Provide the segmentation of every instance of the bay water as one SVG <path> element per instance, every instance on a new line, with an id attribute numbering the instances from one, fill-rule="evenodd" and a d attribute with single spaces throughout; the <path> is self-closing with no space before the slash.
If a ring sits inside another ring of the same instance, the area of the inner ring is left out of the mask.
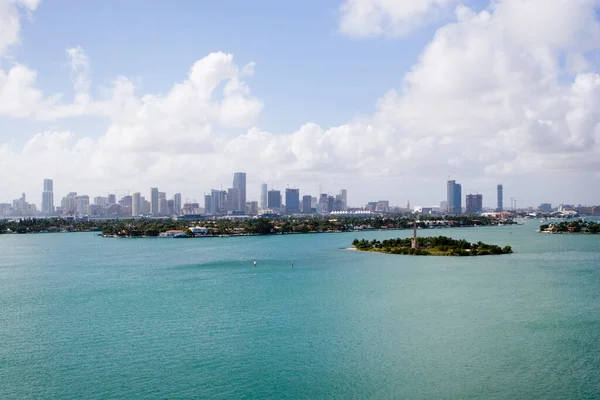
<path id="1" fill-rule="evenodd" d="M 381 239 L 411 236 L 411 231 L 396 231 L 192 239 L 106 239 L 92 233 L 0 235 L 0 399 L 151 399 L 156 398 L 269 399 L 600 399 L 600 236 L 538 234 L 536 220 L 523 225 L 418 231 L 420 235 L 444 235 L 512 247 L 515 254 L 478 257 L 425 257 L 363 253 L 346 250 L 354 239 Z"/>

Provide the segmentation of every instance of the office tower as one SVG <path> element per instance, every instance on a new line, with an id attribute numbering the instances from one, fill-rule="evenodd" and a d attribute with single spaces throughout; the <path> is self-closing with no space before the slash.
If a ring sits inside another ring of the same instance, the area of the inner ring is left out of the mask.
<path id="1" fill-rule="evenodd" d="M 151 207 L 150 202 L 145 199 L 146 198 L 142 196 L 140 199 L 140 208 L 141 214 L 146 215 L 150 213 L 151 209 Z"/>
<path id="2" fill-rule="evenodd" d="M 469 214 L 477 213 L 482 211 L 482 195 L 480 194 L 468 194 L 470 195 L 466 195 L 466 213 Z"/>
<path id="3" fill-rule="evenodd" d="M 53 190 L 53 180 L 49 179 L 44 179 L 44 189 L 42 195 L 42 210 L 41 210 L 44 215 L 50 215 L 54 213 Z"/>
<path id="4" fill-rule="evenodd" d="M 496 211 L 501 212 L 503 211 L 503 186 L 502 184 L 498 184 L 497 187 L 497 207 Z"/>
<path id="5" fill-rule="evenodd" d="M 114 194 L 109 194 L 108 197 L 108 204 L 116 204 L 116 195 Z"/>
<path id="6" fill-rule="evenodd" d="M 135 217 L 140 216 L 138 215 L 142 214 L 141 209 L 141 195 L 139 192 L 135 192 L 132 197 L 132 216 Z"/>
<path id="7" fill-rule="evenodd" d="M 235 188 L 229 188 L 227 192 L 227 200 L 225 208 L 226 211 L 229 212 L 239 211 L 240 207 L 240 193 L 239 189 Z M 244 204 L 244 208 L 245 210 L 245 206 Z"/>
<path id="8" fill-rule="evenodd" d="M 176 193 L 174 196 L 173 200 L 174 202 L 174 215 L 181 215 L 181 209 L 182 205 L 181 198 L 181 193 Z"/>
<path id="9" fill-rule="evenodd" d="M 270 190 L 269 192 L 268 190 L 267 203 L 267 207 L 273 209 L 277 209 L 281 208 L 281 192 L 278 190 Z"/>
<path id="10" fill-rule="evenodd" d="M 165 192 L 159 192 L 158 195 L 158 214 L 156 215 L 164 216 L 168 215 L 168 205 Z"/>
<path id="11" fill-rule="evenodd" d="M 61 207 L 63 211 L 64 214 L 71 215 L 75 213 L 77 209 L 77 193 L 75 192 L 71 192 L 61 199 Z"/>
<path id="12" fill-rule="evenodd" d="M 173 216 L 175 213 L 174 201 L 173 199 L 169 199 L 168 201 L 167 199 L 167 215 Z"/>
<path id="13" fill-rule="evenodd" d="M 266 183 L 262 183 L 261 186 L 261 194 L 260 207 L 263 208 L 267 208 L 268 204 L 268 188 Z"/>
<path id="14" fill-rule="evenodd" d="M 159 214 L 159 193 L 158 188 L 151 188 L 151 194 L 150 198 L 151 208 L 151 215 L 154 216 L 158 216 Z"/>
<path id="15" fill-rule="evenodd" d="M 285 201 L 286 213 L 290 214 L 295 213 L 300 213 L 300 200 L 299 189 L 287 188 L 285 192 Z"/>
<path id="16" fill-rule="evenodd" d="M 233 211 L 240 211 L 245 212 L 246 198 L 246 173 L 242 172 L 235 172 L 233 179 L 233 188 L 237 189 L 238 193 L 237 197 L 232 203 L 234 207 Z"/>
<path id="17" fill-rule="evenodd" d="M 317 208 L 317 212 L 322 213 L 327 212 L 329 211 L 328 206 L 328 195 L 325 193 L 321 193 L 319 198 L 318 201 Z"/>
<path id="18" fill-rule="evenodd" d="M 123 207 L 132 207 L 132 196 L 130 195 L 125 195 L 119 200 L 118 204 L 122 206 Z"/>
<path id="19" fill-rule="evenodd" d="M 346 211 L 348 207 L 347 202 L 347 190 L 345 189 L 341 189 L 340 193 L 342 202 L 341 209 L 342 211 Z"/>
<path id="20" fill-rule="evenodd" d="M 85 195 L 81 195 L 83 196 L 77 196 L 76 199 L 76 213 L 79 215 L 83 215 L 87 214 L 87 208 L 89 204 L 89 196 Z"/>
<path id="21" fill-rule="evenodd" d="M 312 197 L 309 195 L 304 195 L 302 198 L 302 212 L 305 213 L 311 213 L 312 209 Z"/>
<path id="22" fill-rule="evenodd" d="M 208 214 L 212 213 L 211 210 L 211 206 L 212 200 L 211 195 L 204 195 L 204 206 L 205 214 Z"/>
<path id="23" fill-rule="evenodd" d="M 462 212 L 461 189 L 461 185 L 456 183 L 454 180 L 448 180 L 447 183 L 447 194 L 448 214 L 459 214 Z"/>
<path id="24" fill-rule="evenodd" d="M 335 211 L 335 197 L 333 196 L 328 196 L 327 199 L 327 210 L 330 212 Z"/>

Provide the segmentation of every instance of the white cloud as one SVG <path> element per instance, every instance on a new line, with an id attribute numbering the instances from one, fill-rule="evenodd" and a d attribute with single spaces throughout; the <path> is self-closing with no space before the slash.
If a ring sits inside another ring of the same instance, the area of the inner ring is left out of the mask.
<path id="1" fill-rule="evenodd" d="M 479 13 L 460 5 L 456 10 L 456 22 L 440 27 L 398 89 L 389 91 L 377 103 L 377 111 L 372 117 L 329 128 L 308 122 L 293 132 L 277 135 L 254 126 L 264 104 L 253 96 L 244 78 L 254 75 L 254 63 L 239 68 L 230 54 L 215 52 L 195 62 L 188 75 L 164 94 L 142 94 L 143 86 L 131 78 L 117 77 L 103 98 L 90 98 L 89 60 L 81 48 L 68 49 L 74 73 L 75 99 L 70 103 L 52 96 L 48 101 L 35 86 L 35 73 L 27 69 L 15 72 L 16 88 L 29 88 L 29 92 L 7 88 L 0 74 L 0 112 L 14 116 L 53 119 L 76 115 L 99 116 L 110 122 L 106 133 L 96 141 L 85 137 L 85 132 L 49 132 L 35 136 L 21 150 L 7 145 L 0 146 L 2 165 L 19 165 L 25 178 L 16 183 L 12 169 L 0 169 L 0 190 L 17 186 L 37 193 L 43 177 L 55 177 L 57 193 L 75 190 L 97 194 L 98 189 L 107 190 L 117 187 L 140 191 L 156 185 L 169 192 L 179 190 L 198 199 L 200 194 L 221 183 L 228 185 L 233 171 L 245 170 L 257 190 L 259 180 L 274 182 L 277 186 L 296 185 L 313 194 L 320 183 L 330 192 L 346 185 L 358 203 L 383 195 L 398 203 L 424 192 L 430 204 L 444 196 L 444 181 L 449 174 L 461 181 L 493 187 L 497 180 L 512 180 L 514 187 L 528 190 L 549 176 L 563 177 L 576 170 L 577 175 L 598 172 L 600 161 L 600 77 L 589 57 L 600 50 L 600 24 L 591 16 L 598 2 L 579 0 L 576 7 L 567 7 L 559 1 L 504 0 Z M 581 180 L 556 180 L 550 189 L 543 185 L 531 196 L 541 196 L 556 190 L 586 187 Z M 571 58 L 576 67 L 562 61 Z M 29 107 L 10 107 L 11 102 Z"/>
<path id="2" fill-rule="evenodd" d="M 403 36 L 415 29 L 440 17 L 450 10 L 450 6 L 456 4 L 459 0 L 345 0 L 340 7 L 340 29 L 342 33 L 356 37 L 391 36 Z"/>
<path id="3" fill-rule="evenodd" d="M 37 7 L 39 0 L 0 0 L 0 58 L 6 55 L 6 51 L 12 46 L 19 42 L 21 25 L 20 23 L 21 15 L 21 9 L 28 11 L 34 11 Z"/>

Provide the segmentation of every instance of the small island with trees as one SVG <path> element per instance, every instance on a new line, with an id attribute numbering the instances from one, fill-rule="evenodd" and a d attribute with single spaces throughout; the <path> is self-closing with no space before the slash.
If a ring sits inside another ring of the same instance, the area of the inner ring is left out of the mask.
<path id="1" fill-rule="evenodd" d="M 573 220 L 569 221 L 555 222 L 547 224 L 542 224 L 539 228 L 539 232 L 544 233 L 555 233 L 562 234 L 560 233 L 583 234 L 600 234 L 600 223 L 591 221 Z"/>
<path id="2" fill-rule="evenodd" d="M 417 255 L 432 256 L 475 256 L 509 254 L 513 252 L 510 246 L 501 247 L 497 245 L 491 245 L 480 242 L 474 243 L 470 243 L 463 239 L 459 240 L 444 236 L 437 237 L 426 237 L 418 238 L 418 242 L 415 241 L 416 238 L 402 238 L 383 240 L 384 241 L 374 240 L 368 241 L 355 239 L 352 244 L 356 250 L 363 251 L 379 252 L 389 254 Z"/>

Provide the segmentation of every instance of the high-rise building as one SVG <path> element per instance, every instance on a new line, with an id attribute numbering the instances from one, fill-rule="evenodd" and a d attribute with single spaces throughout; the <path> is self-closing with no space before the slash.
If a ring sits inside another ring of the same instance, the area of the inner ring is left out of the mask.
<path id="1" fill-rule="evenodd" d="M 158 216 L 159 214 L 159 193 L 158 188 L 151 188 L 151 194 L 150 198 L 151 208 L 151 215 L 154 216 Z"/>
<path id="2" fill-rule="evenodd" d="M 498 184 L 497 187 L 497 207 L 496 211 L 501 212 L 503 211 L 503 186 L 502 184 Z"/>
<path id="3" fill-rule="evenodd" d="M 470 194 L 466 195 L 466 213 L 469 214 L 477 213 L 482 211 L 482 195 L 480 194 Z"/>
<path id="4" fill-rule="evenodd" d="M 76 199 L 76 213 L 79 215 L 83 215 L 87 214 L 87 208 L 89 205 L 89 196 L 87 195 L 83 195 L 81 196 L 77 196 Z"/>
<path id="5" fill-rule="evenodd" d="M 285 201 L 286 213 L 291 214 L 300 212 L 300 200 L 299 189 L 287 188 L 285 192 Z"/>
<path id="6" fill-rule="evenodd" d="M 204 197 L 204 204 L 205 214 L 210 214 L 212 213 L 211 208 L 212 199 L 211 195 L 205 194 Z"/>
<path id="7" fill-rule="evenodd" d="M 181 199 L 181 193 L 175 193 L 173 200 L 174 202 L 174 214 L 177 215 L 181 215 L 182 204 Z"/>
<path id="8" fill-rule="evenodd" d="M 159 192 L 158 195 L 158 215 L 163 216 L 169 215 L 168 204 L 166 197 L 166 193 L 164 192 Z"/>
<path id="9" fill-rule="evenodd" d="M 238 188 L 229 188 L 227 192 L 227 200 L 226 207 L 225 207 L 227 212 L 232 212 L 239 211 L 240 207 L 240 192 Z M 244 212 L 245 210 L 245 204 L 244 206 Z"/>
<path id="10" fill-rule="evenodd" d="M 266 183 L 262 183 L 261 186 L 261 194 L 260 207 L 264 209 L 265 208 L 267 208 L 268 204 L 268 187 Z"/>
<path id="11" fill-rule="evenodd" d="M 302 198 L 302 212 L 305 213 L 311 213 L 312 209 L 312 197 L 309 195 L 304 195 Z"/>
<path id="12" fill-rule="evenodd" d="M 109 194 L 108 197 L 108 204 L 116 204 L 116 195 L 114 194 Z"/>
<path id="13" fill-rule="evenodd" d="M 54 212 L 54 208 L 53 185 L 53 179 L 44 179 L 44 189 L 42 195 L 42 210 L 41 210 L 44 215 L 52 215 Z"/>
<path id="14" fill-rule="evenodd" d="M 328 195 L 325 193 L 321 193 L 318 202 L 317 207 L 317 211 L 320 213 L 324 213 L 330 211 L 328 208 Z"/>
<path id="15" fill-rule="evenodd" d="M 277 209 L 281 208 L 281 192 L 278 190 L 269 190 L 268 193 L 267 203 L 267 207 L 273 209 Z"/>
<path id="16" fill-rule="evenodd" d="M 342 207 L 341 209 L 342 211 L 346 211 L 348 207 L 347 200 L 347 190 L 345 189 L 341 189 L 340 194 L 342 203 Z"/>
<path id="17" fill-rule="evenodd" d="M 462 212 L 461 189 L 461 185 L 456 183 L 454 180 L 448 180 L 447 183 L 447 194 L 448 214 L 459 214 Z"/>
<path id="18" fill-rule="evenodd" d="M 238 211 L 245 212 L 246 198 L 246 173 L 242 172 L 235 172 L 233 179 L 233 188 L 239 192 L 237 199 L 234 199 L 234 211 Z"/>
<path id="19" fill-rule="evenodd" d="M 132 216 L 135 217 L 139 216 L 141 213 L 141 195 L 139 192 L 135 192 L 132 197 Z"/>

